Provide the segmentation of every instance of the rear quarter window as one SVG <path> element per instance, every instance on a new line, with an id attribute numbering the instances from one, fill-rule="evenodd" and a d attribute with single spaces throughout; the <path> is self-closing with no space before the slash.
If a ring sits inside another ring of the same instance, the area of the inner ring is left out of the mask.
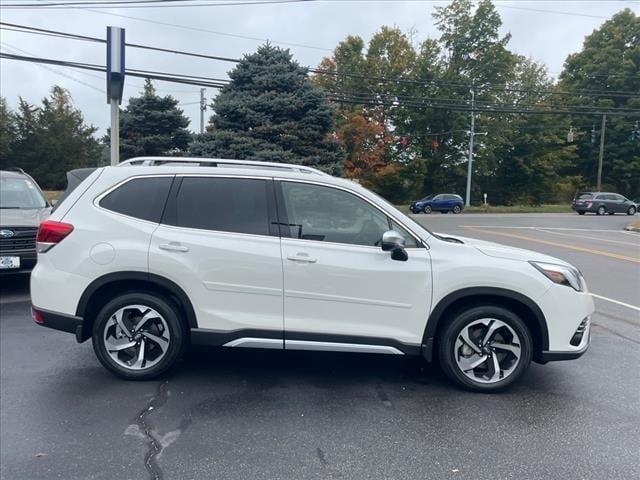
<path id="1" fill-rule="evenodd" d="M 101 199 L 99 203 L 101 207 L 111 211 L 132 217 L 156 223 L 160 222 L 169 191 L 173 180 L 172 176 L 160 177 L 139 178 L 133 179 L 121 185 Z"/>

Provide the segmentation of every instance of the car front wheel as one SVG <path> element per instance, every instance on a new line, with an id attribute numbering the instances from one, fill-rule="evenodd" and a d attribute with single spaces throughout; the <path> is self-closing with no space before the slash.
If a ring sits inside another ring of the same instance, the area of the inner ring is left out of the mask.
<path id="1" fill-rule="evenodd" d="M 94 322 L 92 340 L 95 353 L 102 365 L 115 375 L 128 380 L 145 380 L 157 377 L 175 365 L 182 354 L 186 341 L 186 329 L 179 316 L 177 307 L 170 302 L 149 293 L 129 293 L 117 297 L 108 302 L 99 312 Z"/>
<path id="2" fill-rule="evenodd" d="M 428 205 L 423 208 L 423 212 L 426 214 L 428 214 L 432 213 L 432 207 L 429 205 Z"/>
<path id="3" fill-rule="evenodd" d="M 627 210 L 627 215 L 628 215 L 632 216 L 636 214 L 636 207 L 632 206 Z"/>
<path id="4" fill-rule="evenodd" d="M 453 207 L 453 210 L 452 210 L 454 214 L 458 214 L 461 213 L 462 210 L 460 206 L 458 205 L 457 205 Z"/>
<path id="5" fill-rule="evenodd" d="M 525 373 L 532 359 L 533 345 L 531 334 L 522 319 L 511 311 L 499 306 L 486 305 L 469 308 L 454 315 L 439 336 L 437 346 L 440 363 L 446 375 L 457 384 L 465 389 L 483 392 L 488 392 L 501 390 L 515 382 Z"/>

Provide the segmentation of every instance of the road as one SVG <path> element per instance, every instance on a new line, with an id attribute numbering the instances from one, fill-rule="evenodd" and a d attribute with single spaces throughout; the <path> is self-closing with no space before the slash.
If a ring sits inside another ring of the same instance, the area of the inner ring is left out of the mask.
<path id="1" fill-rule="evenodd" d="M 243 479 L 412 478 L 427 479 L 621 479 L 640 478 L 640 420 L 640 235 L 620 232 L 628 218 L 567 215 L 436 215 L 413 217 L 435 231 L 468 236 L 538 250 L 570 261 L 584 272 L 592 292 L 609 300 L 596 299 L 592 347 L 579 361 L 533 365 L 522 381 L 505 393 L 491 395 L 466 393 L 451 387 L 439 370 L 416 359 L 381 356 L 295 352 L 198 350 L 191 353 L 177 370 L 160 382 L 124 382 L 109 375 L 94 358 L 90 343 L 76 344 L 73 336 L 39 327 L 29 319 L 27 282 L 3 279 L 0 297 L 0 478 L 5 479 Z"/>

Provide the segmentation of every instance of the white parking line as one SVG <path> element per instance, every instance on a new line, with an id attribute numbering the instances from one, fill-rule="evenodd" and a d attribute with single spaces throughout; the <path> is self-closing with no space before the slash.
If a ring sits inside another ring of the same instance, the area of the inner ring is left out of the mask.
<path id="1" fill-rule="evenodd" d="M 616 300 L 606 297 L 602 296 L 592 293 L 590 293 L 591 296 L 597 299 L 610 302 L 628 308 L 635 310 L 639 312 L 640 312 L 640 307 L 629 304 Z"/>
<path id="2" fill-rule="evenodd" d="M 621 230 L 605 229 L 591 229 L 569 228 L 552 227 L 538 226 L 508 226 L 486 225 L 459 225 L 459 227 L 468 228 L 474 227 L 476 228 L 499 229 L 514 229 L 533 230 L 542 229 L 546 230 L 569 231 L 599 232 L 630 234 L 634 236 L 639 236 L 630 232 L 626 232 Z"/>
<path id="3" fill-rule="evenodd" d="M 636 247 L 640 247 L 640 243 L 636 243 L 620 241 L 590 236 L 586 236 L 582 234 L 577 234 L 567 233 L 559 231 L 553 231 L 556 229 L 546 228 L 537 228 L 534 230 L 546 233 L 555 235 L 566 236 L 581 239 L 586 239 L 609 243 L 616 244 L 631 246 Z"/>

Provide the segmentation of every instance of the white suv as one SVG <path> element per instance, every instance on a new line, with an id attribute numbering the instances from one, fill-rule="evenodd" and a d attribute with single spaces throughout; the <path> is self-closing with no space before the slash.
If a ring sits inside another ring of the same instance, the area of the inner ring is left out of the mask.
<path id="1" fill-rule="evenodd" d="M 530 363 L 577 358 L 587 350 L 590 339 L 590 317 L 595 308 L 581 273 L 566 262 L 538 253 L 465 238 L 440 236 L 423 228 L 381 198 L 351 181 L 335 178 L 311 168 L 294 165 L 210 159 L 142 158 L 95 170 L 63 200 L 38 232 L 38 263 L 31 276 L 33 318 L 39 324 L 75 334 L 79 343 L 91 337 L 98 360 L 113 373 L 126 379 L 146 379 L 160 375 L 176 363 L 189 344 L 235 347 L 421 355 L 429 361 L 437 358 L 447 375 L 464 388 L 486 391 L 501 389 L 521 377 Z"/>

